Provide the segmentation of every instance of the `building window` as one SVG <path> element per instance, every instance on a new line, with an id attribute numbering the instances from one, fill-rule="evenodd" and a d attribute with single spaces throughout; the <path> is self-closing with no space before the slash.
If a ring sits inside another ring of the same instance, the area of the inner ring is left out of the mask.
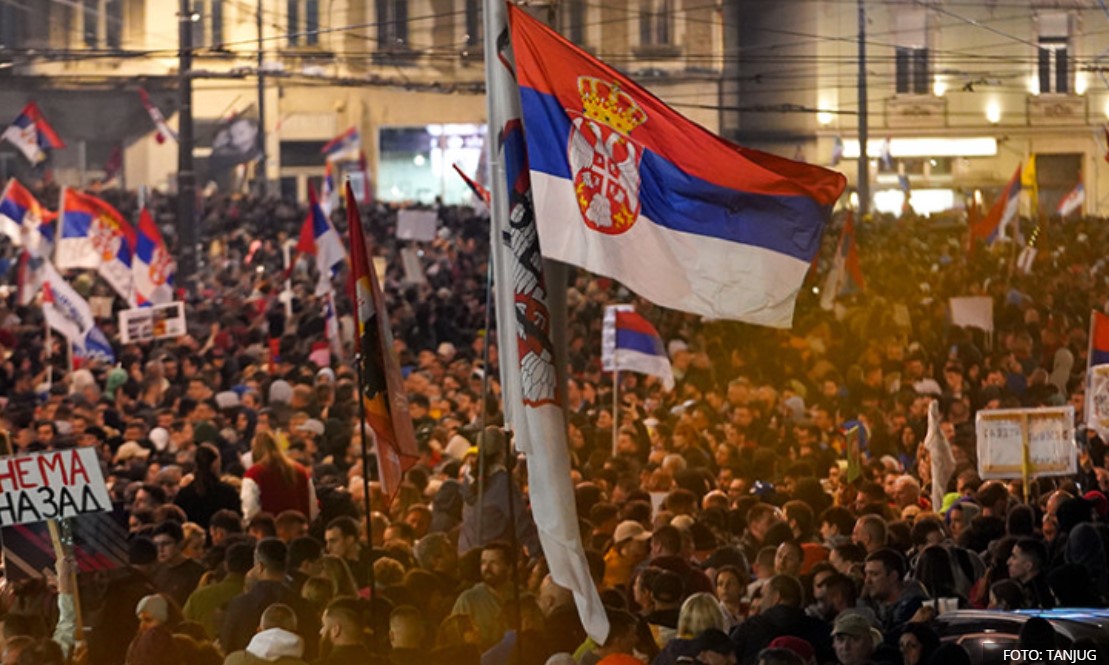
<path id="1" fill-rule="evenodd" d="M 378 48 L 383 50 L 404 49 L 408 43 L 408 11 L 407 0 L 375 0 L 378 44 Z"/>
<path id="2" fill-rule="evenodd" d="M 564 0 L 560 5 L 560 9 L 562 24 L 562 34 L 573 43 L 580 45 L 585 44 L 585 22 L 586 0 Z"/>
<path id="3" fill-rule="evenodd" d="M 1038 91 L 1044 93 L 1069 94 L 1072 90 L 1070 65 L 1068 55 L 1071 34 L 1069 16 L 1062 12 L 1042 14 L 1038 19 L 1039 31 L 1037 57 Z"/>
<path id="4" fill-rule="evenodd" d="M 640 46 L 667 46 L 673 44 L 673 15 L 672 4 L 670 0 L 646 0 L 641 4 L 640 23 Z"/>
<path id="5" fill-rule="evenodd" d="M 287 39 L 288 45 L 293 46 L 306 45 L 311 46 L 319 44 L 319 5 L 318 0 L 287 0 Z"/>
<path id="6" fill-rule="evenodd" d="M 7 48 L 15 48 L 22 45 L 24 34 L 24 14 L 30 10 L 22 6 L 17 6 L 4 2 L 0 2 L 0 49 Z"/>
<path id="7" fill-rule="evenodd" d="M 84 0 L 82 4 L 82 32 L 85 45 L 91 48 L 100 48 L 117 49 L 121 48 L 122 22 L 122 0 Z"/>
<path id="8" fill-rule="evenodd" d="M 895 32 L 894 36 L 895 56 L 895 88 L 897 94 L 909 94 L 920 95 L 929 94 L 931 89 L 930 54 L 928 46 L 927 12 L 920 8 L 899 8 L 894 17 Z"/>
<path id="9" fill-rule="evenodd" d="M 896 93 L 901 94 L 929 94 L 929 81 L 930 81 L 928 49 L 924 48 L 917 48 L 897 47 L 895 56 L 896 76 Z"/>
<path id="10" fill-rule="evenodd" d="M 482 8 L 483 4 L 482 0 L 467 0 L 466 5 L 465 42 L 468 50 L 481 49 L 483 45 L 483 13 Z"/>

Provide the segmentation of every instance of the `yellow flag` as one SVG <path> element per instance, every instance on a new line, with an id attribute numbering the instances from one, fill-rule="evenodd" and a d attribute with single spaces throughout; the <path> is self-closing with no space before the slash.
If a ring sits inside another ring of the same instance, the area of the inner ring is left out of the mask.
<path id="1" fill-rule="evenodd" d="M 1036 155 L 1031 155 L 1022 170 L 1021 181 L 1022 188 L 1029 193 L 1029 198 L 1031 210 L 1031 217 L 1035 218 L 1038 217 L 1038 189 L 1036 169 Z"/>

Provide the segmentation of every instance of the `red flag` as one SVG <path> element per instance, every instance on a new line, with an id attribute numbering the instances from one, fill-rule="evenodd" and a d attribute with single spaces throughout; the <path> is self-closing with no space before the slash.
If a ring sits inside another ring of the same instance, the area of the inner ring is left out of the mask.
<path id="1" fill-rule="evenodd" d="M 350 255 L 351 266 L 350 285 L 351 296 L 356 305 L 357 330 L 361 353 L 363 398 L 366 420 L 375 435 L 379 475 L 383 493 L 390 501 L 399 488 L 405 472 L 415 464 L 419 456 L 414 431 L 398 363 L 392 349 L 392 337 L 387 318 L 384 314 L 384 301 L 376 274 L 371 268 L 357 204 L 352 188 L 347 182 L 345 192 L 351 246 Z"/>
<path id="2" fill-rule="evenodd" d="M 468 186 L 476 197 L 480 199 L 487 207 L 490 205 L 491 197 L 490 192 L 483 186 L 465 173 L 456 162 L 452 166 L 457 173 L 464 181 Z"/>

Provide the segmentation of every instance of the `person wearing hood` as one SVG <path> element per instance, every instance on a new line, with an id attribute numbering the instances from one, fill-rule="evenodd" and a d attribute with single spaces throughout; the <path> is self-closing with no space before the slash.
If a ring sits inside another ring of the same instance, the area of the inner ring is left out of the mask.
<path id="1" fill-rule="evenodd" d="M 230 653 L 224 661 L 224 665 L 307 665 L 303 659 L 304 649 L 304 640 L 296 633 L 297 627 L 296 613 L 289 606 L 282 604 L 273 604 L 266 608 L 262 614 L 258 630 L 244 649 Z"/>
<path id="2" fill-rule="evenodd" d="M 459 554 L 496 541 L 512 542 L 513 529 L 520 546 L 526 548 L 530 556 L 538 556 L 541 552 L 537 530 L 526 502 L 506 465 L 508 449 L 508 443 L 503 429 L 496 426 L 487 426 L 479 438 L 479 455 L 484 458 L 484 495 L 479 506 L 478 479 L 467 475 L 463 490 L 462 524 L 458 547 Z M 514 513 L 515 523 L 509 520 Z"/>

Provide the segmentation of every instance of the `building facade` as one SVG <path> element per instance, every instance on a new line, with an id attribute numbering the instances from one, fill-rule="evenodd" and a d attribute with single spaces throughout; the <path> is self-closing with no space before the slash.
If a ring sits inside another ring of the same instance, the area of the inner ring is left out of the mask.
<path id="1" fill-rule="evenodd" d="M 841 169 L 856 185 L 858 156 L 859 8 L 865 19 L 867 100 L 871 189 L 875 210 L 899 214 L 908 189 L 912 209 L 922 214 L 960 208 L 974 195 L 988 204 L 1021 164 L 1035 156 L 1039 214 L 1051 215 L 1061 198 L 1082 182 L 1086 193 L 1085 212 L 1109 215 L 1109 167 L 1104 127 L 1109 117 L 1109 15 L 1096 0 L 1027 0 L 1017 1 L 905 0 L 885 1 L 801 0 L 794 2 L 743 1 L 728 41 L 736 45 L 735 83 L 722 105 L 741 109 L 725 117 L 724 132 L 738 142 Z M 1024 214 L 1033 213 L 1026 200 Z"/>
<path id="2" fill-rule="evenodd" d="M 78 186 L 100 177 L 115 154 L 122 155 L 124 185 L 173 189 L 178 144 L 158 141 L 137 92 L 144 87 L 175 129 L 177 125 L 179 21 L 187 22 L 192 41 L 195 153 L 201 185 L 215 177 L 206 161 L 219 123 L 234 114 L 255 118 L 263 105 L 267 178 L 286 195 L 303 197 L 308 183 L 324 174 L 323 145 L 352 126 L 360 131 L 366 166 L 378 197 L 384 200 L 462 200 L 466 189 L 450 168 L 453 163 L 477 172 L 485 136 L 484 72 L 481 0 L 191 0 L 191 12 L 181 16 L 177 0 L 79 0 L 71 3 L 0 3 L 0 118 L 13 118 L 27 101 L 35 100 L 68 146 L 52 155 L 49 165 L 58 181 Z M 530 9 L 575 42 L 629 74 L 714 132 L 721 126 L 719 106 L 725 32 L 720 8 L 698 0 L 620 0 L 602 3 L 560 0 Z M 11 146 L 0 145 L 0 175 L 36 176 Z M 257 74 L 265 73 L 264 105 L 259 104 Z M 345 169 L 362 169 L 352 161 Z"/>

